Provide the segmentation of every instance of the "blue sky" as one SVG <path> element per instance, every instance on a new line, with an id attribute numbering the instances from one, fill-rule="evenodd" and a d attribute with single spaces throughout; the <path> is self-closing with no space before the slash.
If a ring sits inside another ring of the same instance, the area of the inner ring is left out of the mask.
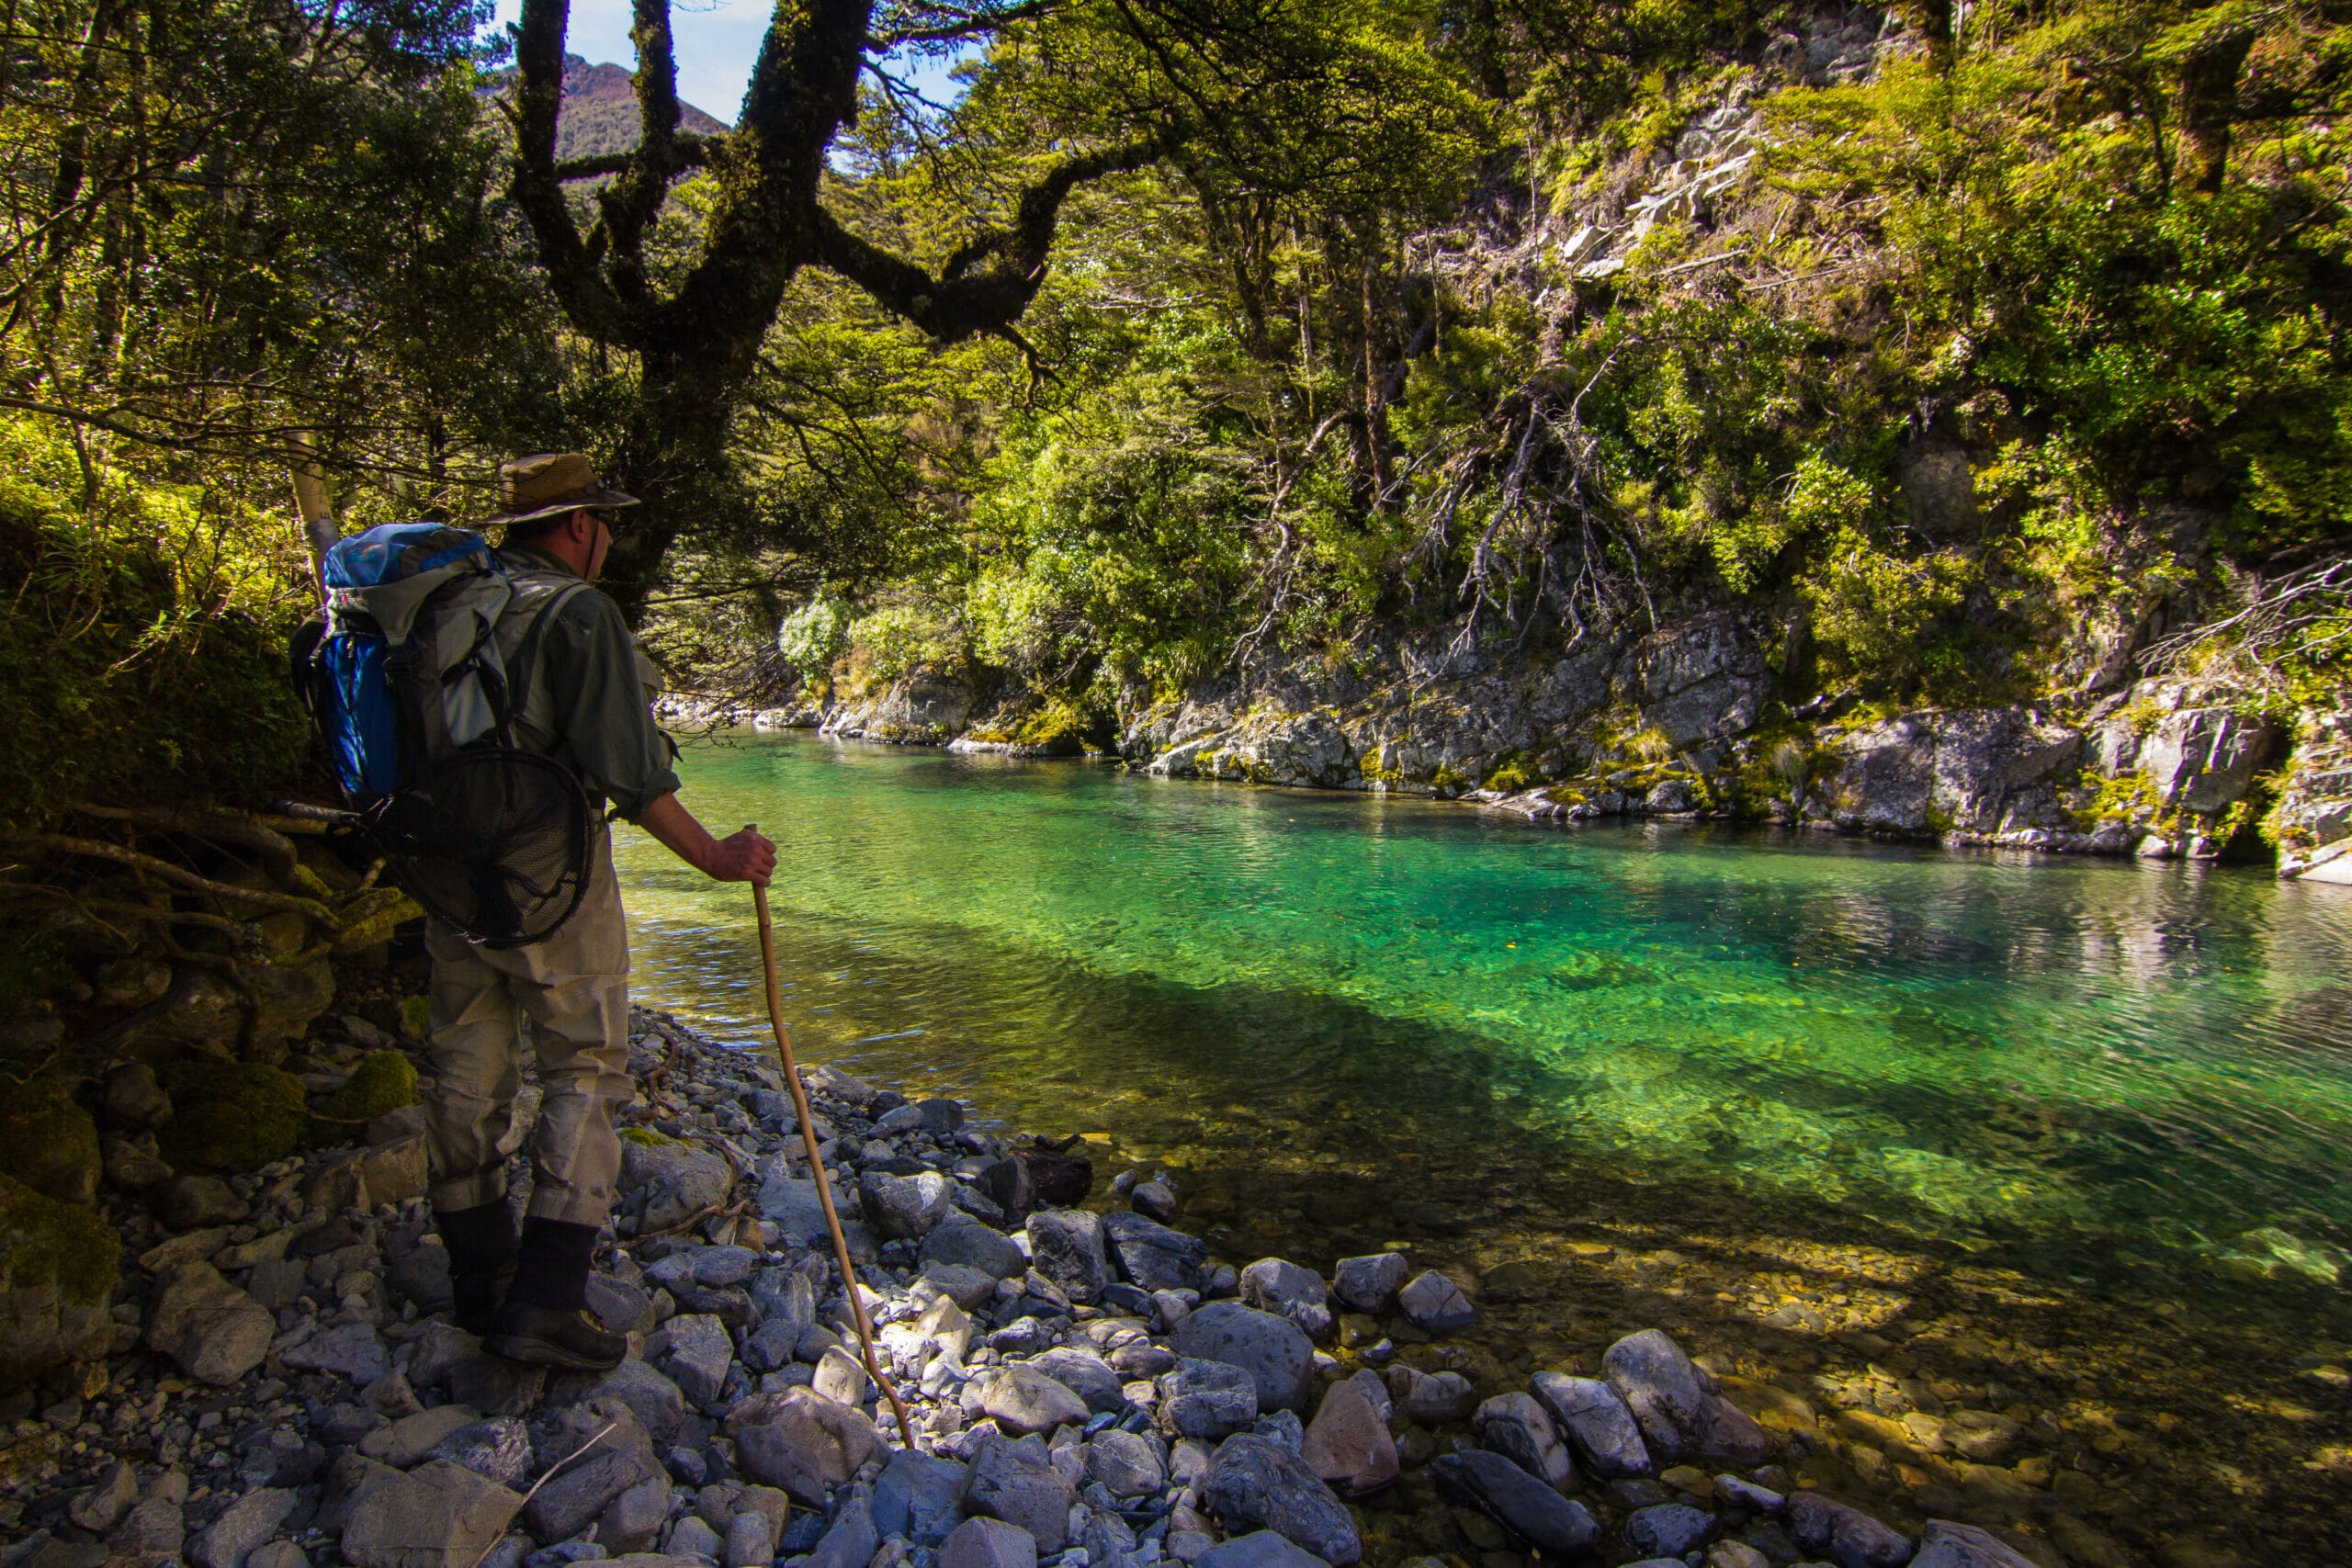
<path id="1" fill-rule="evenodd" d="M 687 101 L 729 123 L 734 121 L 771 10 L 757 0 L 675 0 L 672 23 L 681 96 Z M 609 62 L 634 69 L 635 54 L 629 37 L 630 0 L 571 0 L 568 49 L 594 62 Z M 946 62 L 927 62 L 909 73 L 926 94 L 942 102 L 953 100 L 958 89 L 948 80 Z M 495 25 L 503 27 L 519 18 L 521 0 L 499 0 Z"/>

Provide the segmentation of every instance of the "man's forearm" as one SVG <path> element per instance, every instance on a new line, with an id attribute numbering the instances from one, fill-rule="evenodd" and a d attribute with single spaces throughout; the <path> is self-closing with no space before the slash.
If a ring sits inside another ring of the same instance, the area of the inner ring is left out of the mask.
<path id="1" fill-rule="evenodd" d="M 638 818 L 638 825 L 688 864 L 707 874 L 711 870 L 718 849 L 717 840 L 682 804 L 675 792 L 658 796 L 642 810 Z"/>

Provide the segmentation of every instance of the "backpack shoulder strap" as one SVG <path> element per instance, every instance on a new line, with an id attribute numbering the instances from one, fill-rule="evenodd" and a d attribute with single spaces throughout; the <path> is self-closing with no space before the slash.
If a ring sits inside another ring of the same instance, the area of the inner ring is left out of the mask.
<path id="1" fill-rule="evenodd" d="M 519 715 L 528 701 L 548 626 L 561 608 L 590 586 L 585 581 L 572 580 L 550 593 L 533 615 L 507 672 L 513 711 Z"/>

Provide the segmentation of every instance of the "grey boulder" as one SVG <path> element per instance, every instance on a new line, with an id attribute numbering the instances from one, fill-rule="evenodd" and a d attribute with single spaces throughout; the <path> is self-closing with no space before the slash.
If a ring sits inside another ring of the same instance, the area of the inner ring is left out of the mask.
<path id="1" fill-rule="evenodd" d="M 521 1506 L 521 1498 L 512 1491 L 448 1461 L 435 1460 L 379 1486 L 357 1501 L 344 1527 L 339 1545 L 342 1557 L 356 1568 L 470 1568 L 503 1535 Z"/>
<path id="2" fill-rule="evenodd" d="M 1170 1337 L 1179 1356 L 1226 1362 L 1249 1371 L 1254 1381 L 1261 1413 L 1302 1406 L 1313 1366 L 1313 1347 L 1305 1331 L 1292 1320 L 1227 1300 L 1206 1305 L 1184 1317 Z"/>
<path id="3" fill-rule="evenodd" d="M 1634 1415 L 1651 1457 L 1676 1460 L 1711 1460 L 1747 1465 L 1764 1463 L 1774 1452 L 1773 1441 L 1754 1420 L 1714 1391 L 1712 1382 L 1663 1331 L 1652 1329 L 1627 1336 L 1612 1345 L 1603 1356 L 1602 1374 Z"/>
<path id="4" fill-rule="evenodd" d="M 210 1526 L 198 1534 L 188 1544 L 187 1558 L 200 1568 L 243 1568 L 250 1553 L 272 1538 L 299 1502 L 292 1489 L 263 1488 L 248 1492 L 232 1503 Z"/>
<path id="5" fill-rule="evenodd" d="M 175 1272 L 154 1295 L 144 1331 L 148 1345 L 171 1358 L 186 1374 L 200 1382 L 220 1385 L 235 1382 L 262 1362 L 277 1332 L 271 1314 L 243 1291 L 228 1282 L 209 1263 L 190 1263 Z"/>
<path id="6" fill-rule="evenodd" d="M 1269 1529 L 1339 1568 L 1357 1562 L 1362 1555 L 1361 1541 L 1348 1510 L 1298 1455 L 1266 1438 L 1239 1433 L 1220 1443 L 1201 1488 L 1209 1510 L 1234 1534 Z"/>
<path id="7" fill-rule="evenodd" d="M 1057 1348 L 1036 1354 L 1027 1363 L 1077 1394 L 1091 1413 L 1120 1414 L 1126 1408 L 1123 1377 L 1100 1357 L 1076 1348 Z"/>
<path id="8" fill-rule="evenodd" d="M 1031 1264 L 1018 1245 L 1008 1236 L 978 1220 L 953 1214 L 925 1235 L 918 1257 L 922 1265 L 943 1264 L 978 1269 L 995 1279 L 1017 1279 L 1027 1271 Z"/>
<path id="9" fill-rule="evenodd" d="M 1035 1268 L 1078 1304 L 1091 1304 L 1112 1280 L 1102 1217 L 1083 1210 L 1046 1210 L 1030 1215 L 1027 1229 Z"/>
<path id="10" fill-rule="evenodd" d="M 876 1527 L 884 1536 L 898 1536 L 919 1547 L 939 1546 L 957 1528 L 967 1474 L 964 1464 L 917 1451 L 895 1450 L 876 1485 L 873 1506 Z"/>
<path id="11" fill-rule="evenodd" d="M 1001 1438 L 984 1439 L 971 1461 L 967 1506 L 970 1512 L 1000 1519 L 1029 1533 L 1042 1552 L 1059 1552 L 1067 1543 L 1069 1513 L 1076 1498 L 1076 1487 L 1053 1465 L 1042 1440 L 1033 1436 L 1014 1442 Z"/>
<path id="12" fill-rule="evenodd" d="M 1324 1560 L 1304 1550 L 1273 1529 L 1262 1529 L 1216 1543 L 1195 1559 L 1190 1568 L 1322 1568 Z"/>
<path id="13" fill-rule="evenodd" d="M 879 1235 L 888 1239 L 920 1239 L 937 1227 L 954 1207 L 955 1180 L 935 1171 L 928 1171 L 904 1177 L 868 1171 L 860 1178 L 860 1196 L 865 1212 Z"/>
<path id="14" fill-rule="evenodd" d="M 1174 1230 L 1136 1213 L 1121 1212 L 1103 1216 L 1103 1226 L 1109 1247 L 1127 1281 L 1148 1292 L 1167 1290 L 1203 1290 L 1206 1283 L 1207 1246 L 1197 1238 Z"/>
<path id="15" fill-rule="evenodd" d="M 1331 1292 L 1346 1305 L 1359 1312 L 1376 1314 L 1385 1312 L 1395 1302 L 1408 1276 L 1408 1262 L 1401 1253 L 1385 1252 L 1338 1260 Z"/>
<path id="16" fill-rule="evenodd" d="M 1910 1559 L 1910 1568 L 2030 1568 L 2030 1561 L 1978 1527 L 1933 1518 L 1927 1523 L 1915 1555 Z"/>
<path id="17" fill-rule="evenodd" d="M 1589 1551 L 1601 1537 L 1599 1524 L 1582 1505 L 1566 1498 L 1499 1454 L 1472 1450 L 1439 1456 L 1430 1466 L 1442 1490 L 1485 1512 L 1513 1533 L 1540 1550 L 1565 1554 Z"/>
<path id="18" fill-rule="evenodd" d="M 1180 1438 L 1213 1439 L 1250 1427 L 1259 1415 L 1256 1380 L 1244 1369 L 1220 1361 L 1188 1359 L 1157 1381 L 1157 1409 L 1161 1425 Z"/>
<path id="19" fill-rule="evenodd" d="M 1376 1374 L 1365 1370 L 1330 1387 L 1303 1438 L 1302 1458 L 1324 1483 L 1352 1496 L 1369 1495 L 1398 1479 L 1401 1460 L 1388 1424 L 1394 1408 L 1391 1397 Z"/>
<path id="20" fill-rule="evenodd" d="M 1396 1301 L 1401 1311 L 1417 1326 L 1430 1333 L 1452 1332 L 1468 1326 L 1476 1320 L 1476 1312 L 1458 1286 L 1444 1275 L 1433 1269 L 1422 1272 L 1401 1289 Z"/>
<path id="21" fill-rule="evenodd" d="M 966 1404 L 994 1419 L 1001 1428 L 1019 1436 L 1034 1433 L 1048 1434 L 1062 1425 L 1082 1424 L 1091 1414 L 1086 1402 L 1062 1383 L 1027 1363 L 1013 1363 L 978 1373 L 967 1386 Z"/>
<path id="22" fill-rule="evenodd" d="M 1114 1427 L 1098 1434 L 1084 1445 L 1085 1472 L 1090 1481 L 1100 1484 L 1115 1498 L 1132 1498 L 1157 1495 L 1166 1483 L 1166 1468 L 1157 1449 L 1144 1437 Z"/>
<path id="23" fill-rule="evenodd" d="M 1714 1516 L 1685 1504 L 1668 1503 L 1637 1509 L 1628 1517 L 1623 1529 L 1627 1549 L 1644 1557 L 1679 1558 L 1713 1540 L 1718 1527 Z"/>
<path id="24" fill-rule="evenodd" d="M 1323 1280 L 1311 1270 L 1279 1258 L 1261 1258 L 1241 1270 L 1238 1279 L 1239 1299 L 1247 1304 L 1290 1319 L 1311 1336 L 1322 1334 L 1331 1327 L 1332 1318 Z"/>
<path id="25" fill-rule="evenodd" d="M 942 1543 L 935 1560 L 935 1568 L 1036 1568 L 1038 1542 L 1020 1528 L 992 1517 L 974 1517 L 964 1522 Z"/>
<path id="26" fill-rule="evenodd" d="M 1603 1480 L 1644 1477 L 1651 1473 L 1652 1463 L 1639 1427 L 1628 1406 L 1611 1385 L 1600 1380 L 1546 1371 L 1533 1375 L 1529 1388 L 1567 1438 L 1576 1453 L 1593 1475 Z"/>
<path id="27" fill-rule="evenodd" d="M 1568 1450 L 1542 1405 L 1528 1393 L 1514 1393 L 1486 1400 L 1473 1417 L 1484 1448 L 1500 1453 L 1545 1483 L 1564 1492 L 1571 1488 L 1575 1476 Z"/>
<path id="28" fill-rule="evenodd" d="M 1913 1560 L 1914 1549 L 1907 1538 L 1859 1509 L 1811 1493 L 1796 1493 L 1790 1497 L 1787 1517 L 1790 1532 L 1799 1546 L 1810 1551 L 1827 1553 L 1846 1568 L 1903 1568 Z"/>

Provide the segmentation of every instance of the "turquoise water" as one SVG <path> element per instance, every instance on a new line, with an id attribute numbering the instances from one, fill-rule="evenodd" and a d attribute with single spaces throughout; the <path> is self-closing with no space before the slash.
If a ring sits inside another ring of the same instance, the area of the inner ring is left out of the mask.
<path id="1" fill-rule="evenodd" d="M 773 736 L 688 748 L 685 799 L 718 831 L 755 819 L 780 845 L 776 902 L 790 1021 L 802 1051 L 909 1089 L 955 1093 L 1021 1128 L 1111 1134 L 1125 1156 L 1170 1165 L 1238 1240 L 1272 1245 L 1302 1225 L 1333 1254 L 1399 1237 L 1476 1237 L 1496 1191 L 1572 1213 L 1610 1202 L 1961 1249 L 2064 1282 L 2157 1267 L 2170 1279 L 2265 1279 L 2332 1296 L 2352 1275 L 2352 889 L 2280 886 L 2259 871 L 1999 857 L 1688 826 L 1540 829 L 1449 805 L 1148 779 L 1096 764 L 1018 762 Z M 748 893 L 707 883 L 632 831 L 620 834 L 639 995 L 751 1042 L 764 1034 Z"/>

